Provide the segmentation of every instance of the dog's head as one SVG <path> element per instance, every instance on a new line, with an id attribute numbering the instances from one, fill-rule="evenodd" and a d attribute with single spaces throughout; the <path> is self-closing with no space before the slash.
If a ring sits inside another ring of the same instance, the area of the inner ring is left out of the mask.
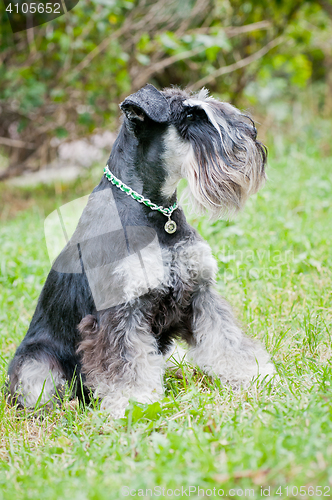
<path id="1" fill-rule="evenodd" d="M 180 178 L 185 177 L 188 181 L 190 193 L 198 209 L 206 209 L 216 218 L 234 213 L 242 208 L 248 196 L 258 191 L 265 179 L 266 148 L 256 139 L 257 132 L 253 121 L 233 106 L 210 97 L 205 89 L 196 94 L 191 95 L 178 89 L 166 89 L 160 92 L 150 84 L 127 98 L 120 106 L 126 116 L 126 125 L 139 141 L 147 142 L 151 136 L 151 148 L 156 148 L 155 137 L 162 140 L 162 148 L 159 152 L 165 172 L 165 181 L 163 187 L 164 194 L 169 196 L 173 193 Z"/>

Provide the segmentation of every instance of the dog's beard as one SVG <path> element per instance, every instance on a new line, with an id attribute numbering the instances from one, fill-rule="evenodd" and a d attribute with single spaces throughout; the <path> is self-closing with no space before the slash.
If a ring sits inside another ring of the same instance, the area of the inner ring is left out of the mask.
<path id="1" fill-rule="evenodd" d="M 190 199 L 194 209 L 199 213 L 208 211 L 212 219 L 231 217 L 243 207 L 248 197 L 257 192 L 265 181 L 265 172 L 264 167 L 266 159 L 266 152 L 264 148 L 256 139 L 256 130 L 252 124 L 247 122 L 245 117 L 231 106 L 226 104 L 226 112 L 231 110 L 235 125 L 230 126 L 230 115 L 226 121 L 218 109 L 215 113 L 214 106 L 202 101 L 200 105 L 205 111 L 211 124 L 209 137 L 205 136 L 204 140 L 192 140 L 189 152 L 182 166 L 182 174 L 188 181 Z M 195 99 L 186 101 L 191 104 Z M 224 104 L 218 102 L 218 107 Z"/>

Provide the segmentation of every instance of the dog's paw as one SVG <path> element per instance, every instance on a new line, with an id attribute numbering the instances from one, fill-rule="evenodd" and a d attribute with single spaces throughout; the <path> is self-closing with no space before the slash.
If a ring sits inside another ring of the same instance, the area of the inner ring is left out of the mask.
<path id="1" fill-rule="evenodd" d="M 122 394 L 111 394 L 106 396 L 102 399 L 100 409 L 103 411 L 108 411 L 111 416 L 115 419 L 119 418 L 123 418 L 125 416 L 125 412 L 129 404 L 129 400 L 138 402 L 143 404 L 145 403 L 150 404 L 159 401 L 164 394 L 159 390 L 155 389 L 153 391 L 148 393 L 136 394 L 130 397 Z"/>
<path id="2" fill-rule="evenodd" d="M 101 402 L 100 410 L 107 411 L 114 419 L 123 418 L 125 414 L 126 409 L 129 403 L 129 399 L 125 397 L 120 395 L 116 396 L 112 394 L 112 395 L 104 397 Z"/>
<path id="3" fill-rule="evenodd" d="M 255 366 L 250 366 L 250 369 L 244 370 L 246 369 L 238 370 L 230 374 L 224 374 L 218 373 L 217 378 L 221 381 L 222 385 L 230 387 L 235 391 L 241 390 L 245 390 L 254 384 L 262 385 L 270 382 L 274 384 L 278 382 L 280 379 L 272 362 L 269 362 L 264 365 L 253 367 Z"/>
<path id="4" fill-rule="evenodd" d="M 259 367 L 259 371 L 258 375 L 254 380 L 261 384 L 271 383 L 275 385 L 280 381 L 280 377 L 277 373 L 275 367 L 271 361 L 264 366 L 263 367 Z"/>

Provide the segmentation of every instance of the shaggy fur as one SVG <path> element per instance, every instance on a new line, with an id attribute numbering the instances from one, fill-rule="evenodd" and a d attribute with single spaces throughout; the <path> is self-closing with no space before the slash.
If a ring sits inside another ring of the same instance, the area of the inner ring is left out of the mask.
<path id="1" fill-rule="evenodd" d="M 64 381 L 71 383 L 74 377 L 83 382 L 76 384 L 76 392 L 82 400 L 90 392 L 102 400 L 102 406 L 116 416 L 122 416 L 130 398 L 143 402 L 155 401 L 162 395 L 165 360 L 174 348 L 174 339 L 181 339 L 189 345 L 188 358 L 208 373 L 235 388 L 246 387 L 255 376 L 270 376 L 275 371 L 267 354 L 259 344 L 243 335 L 233 316 L 229 305 L 214 290 L 217 266 L 209 247 L 187 222 L 181 208 L 177 208 L 171 216 L 177 225 L 176 233 L 168 234 L 164 228 L 166 218 L 163 214 L 137 202 L 103 177 L 99 185 L 91 195 L 73 235 L 54 263 L 41 294 L 30 327 L 9 368 L 9 391 L 16 401 L 29 407 L 52 398 Z M 253 121 L 232 106 L 209 97 L 205 89 L 194 96 L 178 89 L 167 89 L 161 92 L 148 84 L 121 104 L 124 120 L 108 162 L 111 172 L 134 190 L 160 206 L 171 207 L 176 200 L 176 186 L 181 178 L 187 178 L 189 191 L 198 211 L 206 210 L 215 218 L 237 212 L 244 204 L 249 195 L 257 191 L 265 180 L 266 149 L 256 138 L 257 133 Z"/>

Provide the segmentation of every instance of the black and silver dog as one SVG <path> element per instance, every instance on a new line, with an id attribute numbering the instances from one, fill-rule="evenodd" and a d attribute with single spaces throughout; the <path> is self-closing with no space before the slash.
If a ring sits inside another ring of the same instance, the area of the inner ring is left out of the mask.
<path id="1" fill-rule="evenodd" d="M 178 89 L 157 90 L 150 84 L 129 97 L 121 104 L 124 120 L 100 184 L 91 194 L 76 229 L 63 250 L 54 262 L 41 294 L 30 327 L 9 368 L 9 387 L 12 397 L 20 404 L 28 407 L 47 402 L 65 383 L 81 376 L 83 392 L 92 392 L 114 416 L 122 415 L 130 398 L 143 402 L 155 401 L 163 392 L 164 358 L 172 348 L 173 339 L 182 339 L 189 345 L 188 358 L 206 372 L 235 388 L 246 387 L 253 378 L 273 375 L 274 368 L 266 352 L 259 344 L 243 335 L 234 318 L 229 305 L 214 290 L 216 263 L 207 244 L 187 222 L 181 208 L 177 206 L 176 189 L 180 178 L 186 178 L 192 201 L 198 210 L 207 209 L 214 218 L 238 211 L 249 196 L 260 188 L 265 179 L 266 149 L 256 138 L 257 133 L 252 120 L 230 105 L 209 97 L 204 89 L 194 96 Z"/>

